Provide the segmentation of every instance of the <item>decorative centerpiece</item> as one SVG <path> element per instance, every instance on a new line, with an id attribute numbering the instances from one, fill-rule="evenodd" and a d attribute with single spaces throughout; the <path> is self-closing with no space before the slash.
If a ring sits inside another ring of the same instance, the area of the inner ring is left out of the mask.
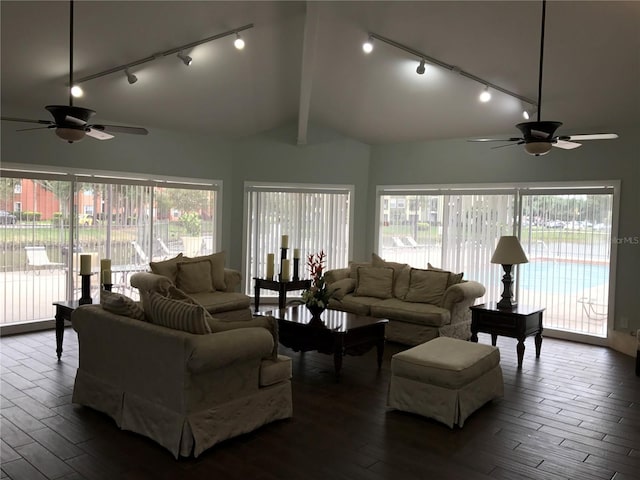
<path id="1" fill-rule="evenodd" d="M 303 291 L 302 298 L 306 307 L 312 313 L 312 319 L 319 319 L 321 314 L 327 307 L 331 295 L 325 282 L 323 273 L 326 259 L 326 254 L 322 251 L 317 254 L 310 254 L 307 258 L 306 263 L 310 273 L 311 279 L 311 285 L 309 289 Z"/>

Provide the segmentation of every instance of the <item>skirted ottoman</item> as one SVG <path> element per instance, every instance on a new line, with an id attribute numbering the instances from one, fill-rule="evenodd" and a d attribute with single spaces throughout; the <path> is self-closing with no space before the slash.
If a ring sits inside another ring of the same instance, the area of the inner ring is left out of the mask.
<path id="1" fill-rule="evenodd" d="M 499 350 L 495 347 L 447 337 L 439 337 L 430 341 L 393 355 L 391 362 L 391 378 L 388 396 L 388 407 L 422 415 L 439 421 L 452 428 L 456 424 L 462 427 L 466 418 L 483 405 L 492 399 L 502 397 L 504 389 Z"/>

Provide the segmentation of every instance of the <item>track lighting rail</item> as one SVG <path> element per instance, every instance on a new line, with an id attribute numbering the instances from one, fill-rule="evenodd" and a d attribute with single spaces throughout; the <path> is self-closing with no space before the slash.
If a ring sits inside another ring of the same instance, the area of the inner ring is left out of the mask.
<path id="1" fill-rule="evenodd" d="M 225 37 L 232 35 L 235 35 L 240 32 L 255 27 L 252 23 L 218 34 L 199 40 L 151 55 L 135 61 L 115 67 L 90 75 L 73 80 L 75 84 L 85 83 L 84 82 L 129 69 L 136 66 L 153 61 L 159 58 L 179 53 L 184 50 L 188 50 L 202 44 L 206 43 Z"/>
<path id="2" fill-rule="evenodd" d="M 445 69 L 459 74 L 485 86 L 501 92 L 512 97 L 520 100 L 533 106 L 538 106 L 536 101 L 511 91 L 459 68 L 459 67 L 447 63 L 407 46 L 385 37 L 372 32 L 368 32 L 369 37 L 380 41 L 411 54 L 430 63 L 441 67 Z"/>

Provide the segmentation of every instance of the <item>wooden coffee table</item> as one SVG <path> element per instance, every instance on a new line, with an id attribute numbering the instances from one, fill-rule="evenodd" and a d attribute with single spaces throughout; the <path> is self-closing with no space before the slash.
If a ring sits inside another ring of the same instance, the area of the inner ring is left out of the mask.
<path id="1" fill-rule="evenodd" d="M 384 352 L 386 319 L 357 315 L 340 311 L 326 310 L 322 313 L 320 321 L 312 320 L 310 312 L 302 305 L 296 305 L 281 310 L 270 312 L 278 321 L 279 327 L 279 339 L 281 344 L 297 352 L 316 351 L 326 354 L 333 354 L 335 375 L 339 375 L 342 365 L 342 359 L 344 355 L 362 355 L 375 346 L 377 350 L 378 369 L 381 367 Z"/>

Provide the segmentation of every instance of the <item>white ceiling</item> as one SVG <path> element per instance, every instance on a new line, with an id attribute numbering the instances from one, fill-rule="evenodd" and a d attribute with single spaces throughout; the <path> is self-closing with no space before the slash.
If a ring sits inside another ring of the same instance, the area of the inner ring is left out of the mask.
<path id="1" fill-rule="evenodd" d="M 236 139 L 297 121 L 303 139 L 308 122 L 329 127 L 346 135 L 371 144 L 517 133 L 514 125 L 521 121 L 519 101 L 495 91 L 489 104 L 476 101 L 482 85 L 456 74 L 432 65 L 422 77 L 414 73 L 420 59 L 377 40 L 372 54 L 364 56 L 361 46 L 369 31 L 382 35 L 531 99 L 537 98 L 541 2 L 518 1 L 374 2 L 256 2 L 82 1 L 75 4 L 75 75 L 76 79 L 251 23 L 255 27 L 242 33 L 247 47 L 241 52 L 232 47 L 233 36 L 200 45 L 188 52 L 195 61 L 187 68 L 173 54 L 132 69 L 140 80 L 129 86 L 123 73 L 116 73 L 84 83 L 85 97 L 74 104 L 96 110 L 95 121 L 153 128 L 195 132 Z M 638 124 L 636 115 L 640 105 L 640 1 L 550 1 L 547 6 L 542 119 L 563 121 L 562 134 L 601 132 Z M 49 120 L 45 105 L 67 103 L 69 2 L 1 2 L 1 115 Z"/>

